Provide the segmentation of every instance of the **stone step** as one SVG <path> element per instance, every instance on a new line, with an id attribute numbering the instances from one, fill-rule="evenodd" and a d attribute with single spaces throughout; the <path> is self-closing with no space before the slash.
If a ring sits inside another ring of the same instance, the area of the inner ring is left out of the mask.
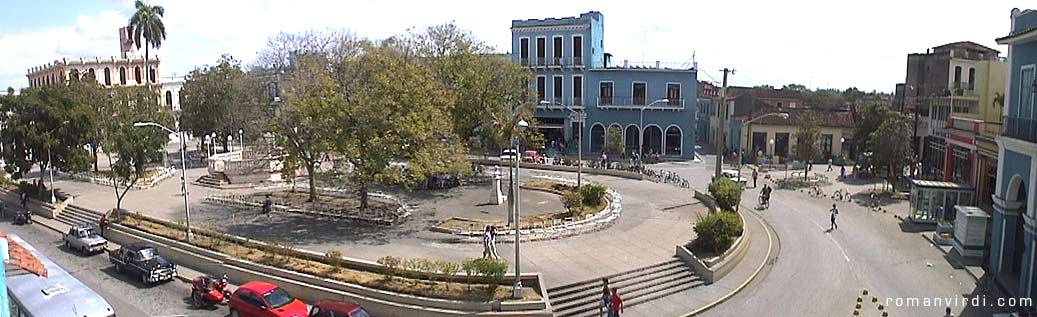
<path id="1" fill-rule="evenodd" d="M 658 276 L 664 276 L 670 274 L 682 272 L 685 268 L 682 263 L 678 263 L 636 272 L 624 275 L 610 277 L 609 280 L 610 287 L 623 287 L 639 281 L 648 280 Z M 602 284 L 599 278 L 596 283 L 585 285 L 579 288 L 569 290 L 557 293 L 548 292 L 550 299 L 554 302 L 562 303 L 575 299 L 600 296 L 602 288 Z"/>
<path id="2" fill-rule="evenodd" d="M 625 308 L 628 308 L 645 303 L 677 293 L 695 288 L 704 285 L 704 281 L 689 271 L 682 274 L 664 279 L 659 280 L 655 280 L 653 284 L 635 288 L 627 288 L 619 287 L 620 293 L 623 299 Z M 588 317 L 597 316 L 600 304 L 600 296 L 594 302 L 574 308 L 570 308 L 565 310 L 555 309 L 556 316 L 563 317 Z"/>
<path id="3" fill-rule="evenodd" d="M 547 290 L 550 298 L 561 297 L 574 292 L 580 292 L 589 289 L 601 289 L 601 278 L 608 278 L 610 281 L 625 276 L 635 276 L 640 273 L 645 274 L 649 274 L 655 271 L 669 268 L 684 264 L 678 259 L 673 260 L 635 269 L 596 278 L 551 288 Z"/>

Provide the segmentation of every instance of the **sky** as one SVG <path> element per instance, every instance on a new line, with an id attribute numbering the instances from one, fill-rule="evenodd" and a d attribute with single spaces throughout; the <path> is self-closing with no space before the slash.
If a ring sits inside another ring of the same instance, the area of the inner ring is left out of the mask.
<path id="1" fill-rule="evenodd" d="M 1011 8 L 1037 8 L 1037 3 L 1007 0 L 971 1 L 906 1 L 902 0 L 842 1 L 821 0 L 749 1 L 608 1 L 427 1 L 217 0 L 150 0 L 151 4 L 164 5 L 167 36 L 160 50 L 150 53 L 161 57 L 161 77 L 181 76 L 197 67 L 215 63 L 222 54 L 229 54 L 248 65 L 265 45 L 267 38 L 281 32 L 302 32 L 307 30 L 344 29 L 364 38 L 380 39 L 417 28 L 453 22 L 501 52 L 510 51 L 511 20 L 569 17 L 596 10 L 604 14 L 604 47 L 617 64 L 623 60 L 685 64 L 694 56 L 699 65 L 698 80 L 720 82 L 723 68 L 736 69 L 728 84 L 741 86 L 801 84 L 811 88 L 856 88 L 889 92 L 906 77 L 906 55 L 950 42 L 972 41 L 1006 53 L 1006 47 L 997 45 L 993 40 L 1009 33 Z M 118 56 L 118 28 L 126 25 L 133 8 L 132 0 L 0 0 L 0 87 L 27 87 L 26 69 L 64 58 L 70 59 Z"/>

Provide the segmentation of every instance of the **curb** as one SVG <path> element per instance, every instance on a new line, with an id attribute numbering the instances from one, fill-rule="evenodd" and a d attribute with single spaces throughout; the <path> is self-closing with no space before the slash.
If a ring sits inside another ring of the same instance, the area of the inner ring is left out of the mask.
<path id="1" fill-rule="evenodd" d="M 768 248 L 767 255 L 754 272 L 741 284 L 730 292 L 720 298 L 697 309 L 680 316 L 687 317 L 698 315 L 726 301 L 744 289 L 750 283 L 755 279 L 770 260 L 773 249 L 773 239 L 771 236 L 771 231 L 762 219 L 754 213 L 750 213 L 763 227 L 768 239 Z"/>
<path id="2" fill-rule="evenodd" d="M 980 277 L 975 275 L 974 273 L 966 268 L 968 266 L 963 264 L 958 261 L 948 257 L 944 257 L 953 265 L 957 265 L 963 267 L 967 274 L 973 278 L 975 283 L 980 281 Z M 940 248 L 940 244 L 933 240 L 929 235 L 925 233 L 919 234 L 928 241 L 935 248 L 945 255 L 949 253 Z"/>

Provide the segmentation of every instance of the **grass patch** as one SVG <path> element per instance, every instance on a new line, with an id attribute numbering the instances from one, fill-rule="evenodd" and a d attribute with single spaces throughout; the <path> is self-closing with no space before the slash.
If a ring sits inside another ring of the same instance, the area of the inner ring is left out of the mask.
<path id="1" fill-rule="evenodd" d="M 595 203 L 589 205 L 585 204 L 580 207 L 576 215 L 574 215 L 567 210 L 549 213 L 534 215 L 530 215 L 522 217 L 523 229 L 541 228 L 549 226 L 556 220 L 563 220 L 575 216 L 579 219 L 590 215 L 599 213 L 606 208 L 607 204 L 606 198 L 602 197 Z M 498 220 L 473 219 L 452 217 L 435 225 L 438 227 L 452 230 L 467 231 L 477 231 L 482 230 L 487 226 L 492 226 L 503 229 L 506 225 L 506 221 Z M 546 190 L 561 193 L 576 190 L 575 186 L 568 185 L 549 181 L 538 180 L 534 180 L 523 184 L 523 188 L 528 188 Z"/>
<path id="2" fill-rule="evenodd" d="M 416 277 L 420 272 L 405 273 L 393 278 L 388 278 L 380 272 L 371 272 L 343 266 L 343 261 L 339 260 L 337 252 L 332 252 L 318 259 L 313 259 L 296 256 L 297 252 L 283 245 L 266 245 L 233 239 L 227 234 L 208 230 L 193 228 L 195 236 L 191 244 L 206 249 L 225 254 L 232 257 L 303 273 L 388 291 L 431 298 L 468 301 L 506 300 L 512 296 L 512 287 L 508 285 L 491 285 L 449 281 L 433 281 Z M 183 225 L 161 222 L 135 214 L 127 213 L 118 222 L 125 226 L 186 243 Z M 540 300 L 541 296 L 528 286 L 523 293 L 523 300 Z"/>

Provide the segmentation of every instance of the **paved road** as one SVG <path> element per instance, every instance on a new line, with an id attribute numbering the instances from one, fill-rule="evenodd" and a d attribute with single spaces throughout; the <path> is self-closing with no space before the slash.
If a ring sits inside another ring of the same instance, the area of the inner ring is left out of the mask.
<path id="1" fill-rule="evenodd" d="M 60 235 L 39 225 L 23 226 L 12 226 L 8 218 L 0 222 L 0 230 L 18 235 L 27 241 L 46 256 L 103 297 L 112 305 L 118 316 L 224 316 L 228 313 L 226 307 L 220 307 L 213 311 L 193 309 L 186 301 L 190 292 L 190 285 L 176 281 L 148 287 L 143 286 L 138 279 L 117 273 L 108 262 L 106 255 L 100 254 L 88 257 L 68 251 L 62 246 Z"/>
<path id="2" fill-rule="evenodd" d="M 876 212 L 854 203 L 836 202 L 840 212 L 838 219 L 839 228 L 830 232 L 829 213 L 833 200 L 826 198 L 816 198 L 797 191 L 774 190 L 771 208 L 763 211 L 751 211 L 759 192 L 750 188 L 743 196 L 742 209 L 758 213 L 772 226 L 779 237 L 779 255 L 765 269 L 763 275 L 730 300 L 707 312 L 705 316 L 743 316 L 762 315 L 807 316 L 851 315 L 857 298 L 865 288 L 884 302 L 886 298 L 911 297 L 948 298 L 972 294 L 976 286 L 965 270 L 952 267 L 944 258 L 944 254 L 932 246 L 920 233 L 902 229 L 895 215 L 906 216 L 908 206 L 904 200 L 885 205 L 889 212 Z M 945 307 L 897 307 L 893 305 L 886 309 L 893 316 L 941 316 Z M 690 179 L 701 178 L 712 170 L 712 163 L 684 167 L 667 166 Z M 952 307 L 956 315 L 990 315 L 987 309 Z M 870 188 L 869 184 L 848 184 L 836 183 L 826 191 L 831 192 L 836 188 L 849 188 L 853 193 Z M 870 297 L 866 297 L 862 312 L 878 314 L 877 304 L 870 304 Z M 835 180 L 837 169 L 829 176 Z M 783 171 L 773 176 L 783 177 Z"/>

